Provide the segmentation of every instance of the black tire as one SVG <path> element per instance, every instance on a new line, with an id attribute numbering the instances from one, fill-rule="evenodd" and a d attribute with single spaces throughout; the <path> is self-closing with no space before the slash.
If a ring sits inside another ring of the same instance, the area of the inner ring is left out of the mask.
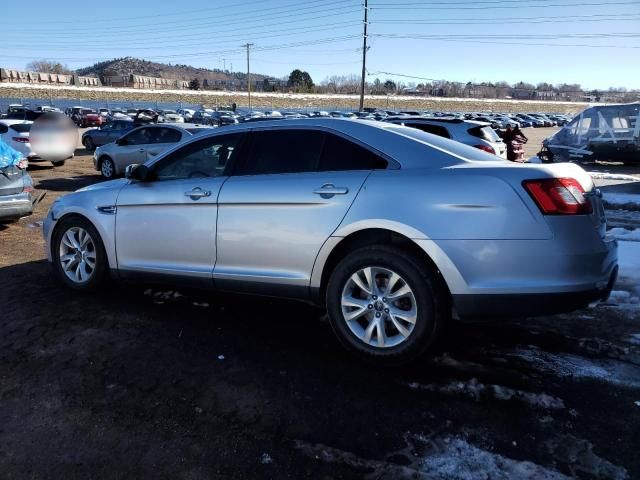
<path id="1" fill-rule="evenodd" d="M 362 248 L 350 253 L 337 264 L 329 279 L 326 292 L 326 304 L 331 326 L 341 344 L 348 350 L 366 360 L 385 366 L 393 366 L 408 363 L 426 354 L 440 337 L 449 316 L 447 294 L 435 272 L 408 252 L 396 247 L 382 245 Z M 403 342 L 397 345 L 384 348 L 369 345 L 355 335 L 344 319 L 341 302 L 343 290 L 354 273 L 368 266 L 379 267 L 391 270 L 401 276 L 412 290 L 416 301 L 417 313 L 414 328 Z"/>
<path id="2" fill-rule="evenodd" d="M 111 179 L 115 178 L 116 174 L 115 165 L 112 159 L 108 156 L 104 156 L 100 158 L 99 166 L 101 174 L 105 179 Z M 110 165 L 110 168 L 106 167 Z"/>
<path id="3" fill-rule="evenodd" d="M 52 165 L 55 167 L 59 167 L 64 166 L 65 162 L 65 160 L 60 160 L 62 161 L 52 161 Z"/>
<path id="4" fill-rule="evenodd" d="M 107 281 L 108 277 L 108 262 L 103 243 L 98 232 L 92 224 L 84 217 L 73 215 L 74 216 L 63 217 L 56 226 L 52 239 L 52 264 L 54 271 L 58 277 L 66 286 L 75 290 L 84 291 L 95 291 Z M 95 247 L 95 267 L 91 275 L 87 281 L 81 282 L 74 282 L 66 275 L 61 263 L 60 256 L 60 246 L 63 237 L 69 229 L 74 227 L 79 227 L 85 230 L 90 235 Z"/>
<path id="5" fill-rule="evenodd" d="M 91 137 L 85 137 L 83 143 L 86 149 L 90 151 L 94 151 L 96 147 Z"/>

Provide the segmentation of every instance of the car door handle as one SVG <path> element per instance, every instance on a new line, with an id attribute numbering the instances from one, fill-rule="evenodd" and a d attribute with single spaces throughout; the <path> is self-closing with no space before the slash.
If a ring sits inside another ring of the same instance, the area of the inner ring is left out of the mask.
<path id="1" fill-rule="evenodd" d="M 140 147 L 139 152 L 143 153 L 144 151 L 145 153 L 145 149 L 141 148 Z"/>
<path id="2" fill-rule="evenodd" d="M 189 197 L 192 199 L 196 200 L 203 197 L 207 197 L 211 196 L 211 191 L 206 190 L 202 190 L 200 187 L 196 187 L 189 191 L 184 193 L 184 195 Z"/>
<path id="3" fill-rule="evenodd" d="M 318 189 L 314 190 L 313 194 L 317 194 L 325 198 L 329 198 L 335 195 L 344 195 L 348 193 L 348 188 L 344 187 L 337 187 L 332 184 L 325 184 Z"/>

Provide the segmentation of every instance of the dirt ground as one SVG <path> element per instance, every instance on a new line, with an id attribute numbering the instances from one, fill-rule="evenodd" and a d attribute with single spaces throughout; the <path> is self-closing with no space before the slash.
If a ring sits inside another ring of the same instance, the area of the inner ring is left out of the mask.
<path id="1" fill-rule="evenodd" d="M 637 450 L 640 427 L 640 306 L 613 302 L 576 313 L 496 324 L 452 325 L 435 359 L 400 369 L 383 370 L 359 363 L 340 349 L 322 312 L 299 303 L 134 285 L 114 285 L 97 294 L 80 294 L 64 289 L 51 274 L 44 253 L 40 223 L 54 198 L 100 180 L 86 151 L 78 150 L 76 157 L 60 168 L 32 164 L 30 170 L 39 191 L 48 193 L 31 217 L 0 229 L 0 478 L 14 479 L 87 478 L 227 479 L 232 478 L 372 478 L 376 479 L 429 478 L 554 479 L 558 478 L 611 479 L 640 478 L 640 460 Z M 529 149 L 549 133 L 549 129 L 527 130 Z"/>

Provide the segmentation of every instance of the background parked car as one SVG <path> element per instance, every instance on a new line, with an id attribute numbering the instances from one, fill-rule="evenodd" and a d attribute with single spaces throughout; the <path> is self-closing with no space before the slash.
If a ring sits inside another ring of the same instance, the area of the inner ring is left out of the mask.
<path id="1" fill-rule="evenodd" d="M 48 162 L 48 160 L 43 159 L 32 149 L 30 141 L 30 133 L 33 122 L 29 121 L 6 119 L 0 120 L 0 136 L 5 143 L 22 154 L 29 162 Z M 59 161 L 51 162 L 53 166 L 61 166 L 65 163 L 64 159 Z"/>
<path id="2" fill-rule="evenodd" d="M 97 147 L 115 141 L 130 130 L 136 127 L 134 123 L 128 116 L 126 120 L 114 120 L 104 124 L 97 129 L 91 129 L 84 132 L 82 136 L 82 144 L 89 150 L 93 150 Z"/>
<path id="3" fill-rule="evenodd" d="M 80 111 L 80 118 L 78 124 L 81 128 L 94 127 L 100 126 L 107 120 L 95 110 L 85 108 Z"/>
<path id="4" fill-rule="evenodd" d="M 127 164 L 141 164 L 178 143 L 197 134 L 207 131 L 207 127 L 191 124 L 164 124 L 151 124 L 138 127 L 128 132 L 113 143 L 109 143 L 97 148 L 94 153 L 93 160 L 96 170 L 100 171 L 103 177 L 110 178 L 123 174 Z"/>
<path id="5" fill-rule="evenodd" d="M 442 137 L 451 139 L 501 157 L 506 159 L 506 147 L 489 123 L 470 120 L 435 118 L 419 116 L 412 117 L 406 116 L 400 117 L 389 117 L 386 121 L 396 124 L 410 127 Z"/>
<path id="6" fill-rule="evenodd" d="M 170 110 L 160 110 L 158 113 L 158 121 L 161 122 L 180 123 L 184 123 L 185 121 L 184 117 L 174 110 Z"/>

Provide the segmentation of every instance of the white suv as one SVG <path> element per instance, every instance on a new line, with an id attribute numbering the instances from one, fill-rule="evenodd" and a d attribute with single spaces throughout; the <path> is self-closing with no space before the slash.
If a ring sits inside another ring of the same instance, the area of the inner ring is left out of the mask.
<path id="1" fill-rule="evenodd" d="M 391 117 L 385 121 L 418 129 L 428 133 L 451 139 L 501 157 L 506 159 L 506 146 L 501 139 L 491 127 L 489 123 L 478 121 L 455 119 L 422 117 L 420 116 Z"/>

